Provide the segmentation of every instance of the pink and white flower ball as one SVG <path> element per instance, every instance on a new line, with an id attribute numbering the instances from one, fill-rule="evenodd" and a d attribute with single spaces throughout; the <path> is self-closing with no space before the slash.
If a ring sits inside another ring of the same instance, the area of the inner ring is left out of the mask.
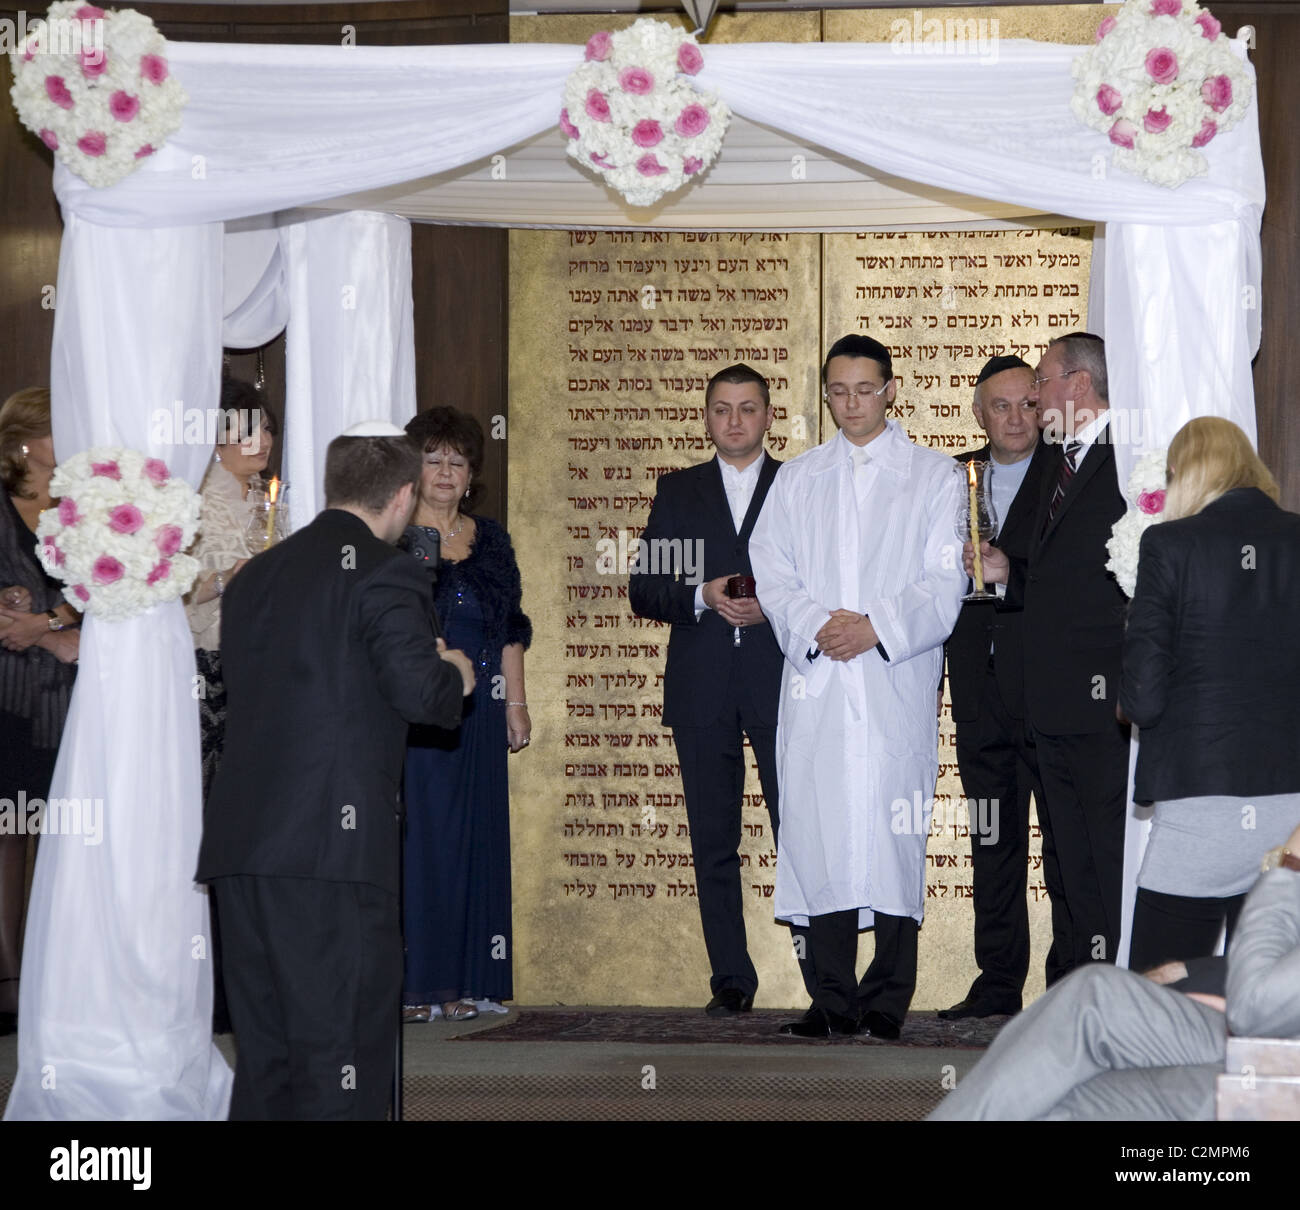
<path id="1" fill-rule="evenodd" d="M 1076 83 L 1071 109 L 1079 119 L 1107 136 L 1114 148 L 1113 163 L 1154 183 L 1171 188 L 1208 171 L 1208 162 L 1200 150 L 1244 116 L 1251 100 L 1251 80 L 1214 16 L 1192 0 L 1127 0 L 1120 12 L 1099 23 L 1094 44 L 1074 60 L 1072 68 Z"/>
<path id="2" fill-rule="evenodd" d="M 586 44 L 582 63 L 568 78 L 558 125 L 568 141 L 568 154 L 598 174 L 632 206 L 649 206 L 705 171 L 717 156 L 731 114 L 720 98 L 697 89 L 693 78 L 704 66 L 704 56 L 690 35 L 666 22 L 643 17 L 622 31 L 596 33 Z"/>
<path id="3" fill-rule="evenodd" d="M 178 129 L 187 96 L 169 70 L 166 41 L 148 17 L 133 10 L 107 10 L 75 0 L 59 0 L 51 6 L 44 21 L 31 21 L 32 31 L 10 57 L 14 78 L 10 94 L 21 121 L 71 170 L 94 186 L 107 187 L 131 173 Z M 64 32 L 72 27 L 80 31 L 80 41 L 70 43 Z M 59 22 L 57 39 L 50 25 Z M 51 53 L 62 46 L 67 53 Z"/>

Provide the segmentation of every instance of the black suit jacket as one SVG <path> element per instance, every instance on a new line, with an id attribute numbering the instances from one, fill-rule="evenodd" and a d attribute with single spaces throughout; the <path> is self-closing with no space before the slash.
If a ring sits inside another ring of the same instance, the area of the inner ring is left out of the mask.
<path id="1" fill-rule="evenodd" d="M 734 659 L 734 628 L 712 610 L 705 610 L 696 622 L 694 600 L 697 585 L 661 566 L 629 575 L 629 602 L 638 615 L 671 624 L 664 680 L 664 725 L 707 725 L 715 721 L 737 694 L 748 700 L 762 723 L 777 724 L 783 657 L 767 621 L 741 629 L 742 660 Z M 702 583 L 726 574 L 752 575 L 747 542 L 780 463 L 764 451 L 762 467 L 740 534 L 736 532 L 717 459 L 661 476 L 643 538 L 647 542 L 668 538 L 702 542 Z"/>
<path id="2" fill-rule="evenodd" d="M 396 895 L 398 888 L 399 795 L 408 723 L 459 724 L 463 699 L 460 673 L 439 657 L 429 573 L 407 554 L 378 539 L 358 517 L 341 510 L 325 510 L 306 528 L 251 561 L 232 581 L 223 598 L 221 662 L 228 706 L 222 762 L 207 805 L 197 876 L 200 882 L 227 875 L 287 876 L 371 884 Z"/>
<path id="3" fill-rule="evenodd" d="M 972 721 L 979 715 L 984 679 L 991 647 L 997 651 L 994 671 L 1004 704 L 1013 719 L 1024 717 L 1024 663 L 1021 606 L 1004 596 L 1000 600 L 965 602 L 946 647 L 953 719 L 958 723 Z M 1045 443 L 1038 442 L 1018 491 L 993 543 L 1012 558 L 1025 560 L 1034 539 Z M 958 462 L 989 459 L 990 447 L 986 446 L 957 455 Z"/>
<path id="4" fill-rule="evenodd" d="M 1023 606 L 1023 639 L 1026 718 L 1036 730 L 1052 736 L 1100 733 L 1115 726 L 1127 598 L 1107 568 L 1106 542 L 1126 506 L 1118 486 L 1114 453 L 1108 424 L 1075 473 L 1052 523 L 1044 528 L 1064 454 L 1060 444 L 1046 445 L 1042 463 L 1037 514 L 1027 559 L 1012 559 L 1007 599 L 1009 607 Z"/>
<path id="5" fill-rule="evenodd" d="M 1193 516 L 1152 526 L 1142 535 L 1137 585 L 1124 642 L 1124 677 L 1120 700 L 1128 717 L 1141 728 L 1135 776 L 1135 800 L 1145 802 L 1212 794 L 1248 796 L 1300 792 L 1300 516 L 1283 510 L 1256 488 L 1231 490 Z"/>

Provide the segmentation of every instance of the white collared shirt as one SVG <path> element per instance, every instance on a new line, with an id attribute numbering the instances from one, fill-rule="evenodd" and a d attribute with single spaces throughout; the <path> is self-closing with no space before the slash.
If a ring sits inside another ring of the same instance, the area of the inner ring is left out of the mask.
<path id="1" fill-rule="evenodd" d="M 740 533 L 757 485 L 764 458 L 762 451 L 744 469 L 738 469 L 728 462 L 715 455 L 721 474 L 724 489 L 736 532 Z M 697 621 L 704 610 L 709 607 L 705 604 L 703 593 L 704 584 L 697 585 L 694 601 Z"/>
<path id="2" fill-rule="evenodd" d="M 1102 434 L 1109 419 L 1109 408 L 1107 408 L 1070 438 L 1065 439 L 1080 443 L 1080 448 L 1074 459 L 1074 468 L 1077 472 L 1089 451 Z"/>

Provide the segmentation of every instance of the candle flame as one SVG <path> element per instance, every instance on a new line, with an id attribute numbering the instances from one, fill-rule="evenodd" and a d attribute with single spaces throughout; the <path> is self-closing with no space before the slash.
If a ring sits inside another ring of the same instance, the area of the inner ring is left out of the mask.
<path id="1" fill-rule="evenodd" d="M 969 484 L 972 488 L 976 486 L 976 468 L 973 460 L 967 462 L 967 472 Z"/>
<path id="2" fill-rule="evenodd" d="M 268 486 L 268 491 L 269 501 L 273 504 L 277 501 L 280 484 L 279 483 L 278 477 L 273 477 Z"/>

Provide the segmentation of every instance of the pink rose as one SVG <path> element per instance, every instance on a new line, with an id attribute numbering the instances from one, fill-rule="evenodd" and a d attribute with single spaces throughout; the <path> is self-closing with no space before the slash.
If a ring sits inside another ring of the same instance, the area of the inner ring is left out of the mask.
<path id="1" fill-rule="evenodd" d="M 58 502 L 57 512 L 60 523 L 66 527 L 74 525 L 81 519 L 74 500 L 69 497 L 64 497 Z"/>
<path id="2" fill-rule="evenodd" d="M 1124 119 L 1115 121 L 1109 132 L 1109 138 L 1111 142 L 1118 146 L 1129 149 L 1133 149 L 1137 129 L 1134 124 Z"/>
<path id="3" fill-rule="evenodd" d="M 72 109 L 75 104 L 62 76 L 47 76 L 45 82 L 46 93 L 50 101 L 64 109 Z"/>
<path id="4" fill-rule="evenodd" d="M 1191 139 L 1191 147 L 1196 148 L 1203 147 L 1211 141 L 1217 133 L 1217 123 L 1210 119 L 1205 119 L 1202 123 L 1201 130 Z"/>
<path id="5" fill-rule="evenodd" d="M 685 107 L 676 120 L 675 129 L 678 134 L 683 137 L 694 137 L 707 128 L 710 122 L 710 116 L 708 111 L 704 106 L 697 104 L 690 104 Z"/>
<path id="6" fill-rule="evenodd" d="M 161 486 L 169 480 L 170 473 L 165 462 L 156 458 L 148 458 L 144 464 L 143 471 L 146 477 L 157 486 Z"/>
<path id="7" fill-rule="evenodd" d="M 612 34 L 607 31 L 601 31 L 591 36 L 586 45 L 584 57 L 586 61 L 595 61 L 602 62 L 608 59 L 612 51 Z"/>
<path id="8" fill-rule="evenodd" d="M 80 7 L 74 15 L 79 19 L 85 21 L 91 21 L 101 19 L 105 16 L 105 10 L 99 7 L 87 4 Z"/>
<path id="9" fill-rule="evenodd" d="M 572 123 L 569 118 L 567 108 L 561 109 L 559 124 L 562 131 L 566 138 L 572 139 L 576 139 L 580 137 L 580 132 Z"/>
<path id="10" fill-rule="evenodd" d="M 1195 20 L 1195 24 L 1199 27 L 1203 37 L 1212 41 L 1218 37 L 1222 28 L 1220 23 L 1210 12 L 1202 12 Z"/>
<path id="11" fill-rule="evenodd" d="M 65 557 L 63 553 L 52 538 L 45 538 L 43 546 L 50 560 L 57 566 L 63 566 L 65 561 Z"/>
<path id="12" fill-rule="evenodd" d="M 161 56 L 152 54 L 146 54 L 141 57 L 140 65 L 142 77 L 151 84 L 158 85 L 164 82 L 168 77 L 169 71 L 166 59 Z"/>
<path id="13" fill-rule="evenodd" d="M 1156 84 L 1169 84 L 1178 77 L 1178 64 L 1177 59 L 1171 49 L 1161 47 L 1150 50 L 1145 59 L 1145 67 L 1148 74 Z"/>
<path id="14" fill-rule="evenodd" d="M 88 602 L 90 598 L 88 590 L 82 585 L 78 584 L 71 589 L 80 601 L 84 602 Z"/>
<path id="15" fill-rule="evenodd" d="M 645 154 L 636 163 L 636 169 L 642 176 L 656 176 L 666 173 L 667 169 L 659 163 L 656 157 L 651 154 Z"/>
<path id="16" fill-rule="evenodd" d="M 40 137 L 42 141 L 50 150 L 58 150 L 59 142 L 57 136 L 54 131 L 44 128 L 40 132 Z"/>
<path id="17" fill-rule="evenodd" d="M 677 64 L 680 71 L 685 74 L 692 75 L 696 74 L 703 68 L 703 57 L 697 46 L 685 41 L 679 48 L 677 59 Z"/>
<path id="18" fill-rule="evenodd" d="M 97 78 L 103 75 L 107 66 L 107 55 L 102 49 L 92 48 L 81 51 L 80 56 L 80 68 L 83 75 L 88 78 Z"/>
<path id="19" fill-rule="evenodd" d="M 103 155 L 106 149 L 106 136 L 100 132 L 91 131 L 81 137 L 77 143 L 78 148 L 87 156 L 96 157 Z"/>
<path id="20" fill-rule="evenodd" d="M 663 133 L 659 123 L 651 119 L 644 119 L 636 124 L 632 132 L 632 138 L 638 147 L 649 148 L 655 146 L 662 141 Z"/>
<path id="21" fill-rule="evenodd" d="M 92 577 L 94 583 L 102 586 L 111 584 L 121 579 L 125 572 L 124 566 L 115 558 L 106 554 L 98 557 L 93 564 Z"/>
<path id="22" fill-rule="evenodd" d="M 692 156 L 688 156 L 683 159 L 683 171 L 685 175 L 692 175 L 696 173 L 703 167 L 703 163 L 702 159 Z"/>
<path id="23" fill-rule="evenodd" d="M 166 524 L 159 527 L 155 535 L 155 546 L 166 559 L 174 555 L 180 550 L 183 537 L 183 531 L 179 526 L 172 524 Z"/>
<path id="24" fill-rule="evenodd" d="M 1217 113 L 1221 113 L 1231 105 L 1233 97 L 1232 86 L 1229 77 L 1225 75 L 1217 75 L 1206 79 L 1201 88 L 1201 95 L 1205 102 Z"/>
<path id="25" fill-rule="evenodd" d="M 125 122 L 130 121 L 137 115 L 140 107 L 139 99 L 119 89 L 111 95 L 109 105 L 112 116 L 119 121 Z"/>
<path id="26" fill-rule="evenodd" d="M 1147 515 L 1156 515 L 1164 510 L 1166 493 L 1164 489 L 1141 492 L 1138 499 L 1138 507 L 1141 512 Z"/>
<path id="27" fill-rule="evenodd" d="M 154 154 L 155 150 L 150 144 L 145 144 L 135 153 L 134 158 L 139 159 Z"/>
<path id="28" fill-rule="evenodd" d="M 151 570 L 146 581 L 147 586 L 152 586 L 161 580 L 165 579 L 171 571 L 171 563 L 165 559 L 157 563 Z"/>
<path id="29" fill-rule="evenodd" d="M 91 465 L 92 476 L 104 477 L 112 479 L 120 482 L 121 476 L 119 465 L 114 461 L 107 462 L 93 463 Z"/>
<path id="30" fill-rule="evenodd" d="M 1095 37 L 1096 41 L 1099 42 L 1110 33 L 1117 23 L 1115 16 L 1108 16 L 1099 24 Z"/>
<path id="31" fill-rule="evenodd" d="M 1098 89 L 1096 100 L 1099 109 L 1108 116 L 1116 112 L 1122 106 L 1122 95 L 1112 85 L 1104 84 Z"/>
<path id="32" fill-rule="evenodd" d="M 1144 118 L 1144 129 L 1149 133 L 1161 133 L 1165 131 L 1173 120 L 1164 107 L 1160 109 L 1149 109 Z"/>
<path id="33" fill-rule="evenodd" d="M 654 89 L 654 77 L 647 69 L 636 67 L 630 67 L 622 70 L 619 74 L 619 84 L 623 91 L 635 95 L 647 95 Z"/>
<path id="34" fill-rule="evenodd" d="M 1165 16 L 1176 16 L 1180 14 L 1182 9 L 1182 0 L 1153 0 L 1149 12 L 1152 17 Z"/>
<path id="35" fill-rule="evenodd" d="M 591 162 L 602 168 L 608 168 L 612 166 L 605 154 L 592 152 L 590 155 Z"/>
<path id="36" fill-rule="evenodd" d="M 116 533 L 126 535 L 134 533 L 141 528 L 144 522 L 143 514 L 136 505 L 129 503 L 125 503 L 114 507 L 110 510 L 108 523 L 111 530 Z"/>
<path id="37" fill-rule="evenodd" d="M 594 89 L 589 91 L 585 104 L 585 110 L 588 116 L 598 122 L 610 122 L 610 110 L 608 100 L 604 94 Z"/>

